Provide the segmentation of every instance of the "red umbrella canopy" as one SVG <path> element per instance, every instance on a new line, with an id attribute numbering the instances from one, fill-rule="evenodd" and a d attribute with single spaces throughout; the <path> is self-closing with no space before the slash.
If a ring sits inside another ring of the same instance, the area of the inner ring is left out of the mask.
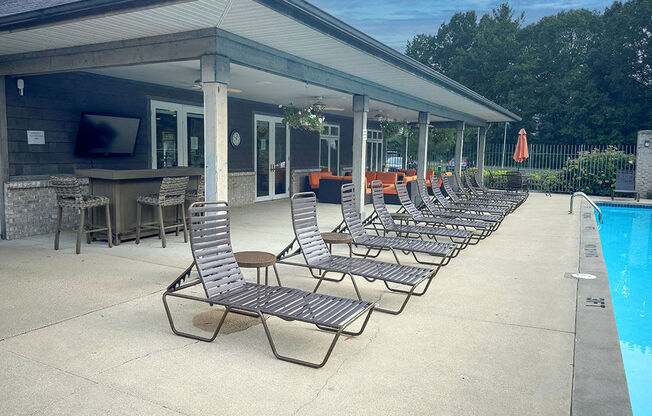
<path id="1" fill-rule="evenodd" d="M 526 133 L 525 129 L 522 129 L 519 131 L 517 145 L 514 153 L 513 158 L 516 162 L 522 162 L 529 157 Z"/>

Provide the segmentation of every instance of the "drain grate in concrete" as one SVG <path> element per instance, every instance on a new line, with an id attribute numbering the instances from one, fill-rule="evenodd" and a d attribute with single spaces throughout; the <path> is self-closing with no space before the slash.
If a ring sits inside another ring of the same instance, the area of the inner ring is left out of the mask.
<path id="1" fill-rule="evenodd" d="M 587 297 L 586 300 L 586 306 L 589 307 L 605 308 L 605 299 L 603 298 L 599 298 Z"/>

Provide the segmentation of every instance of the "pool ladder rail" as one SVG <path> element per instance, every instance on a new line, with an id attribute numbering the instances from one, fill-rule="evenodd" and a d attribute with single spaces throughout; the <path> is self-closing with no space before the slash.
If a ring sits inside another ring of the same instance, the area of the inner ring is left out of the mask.
<path id="1" fill-rule="evenodd" d="M 602 212 L 600 208 L 583 192 L 576 192 L 571 196 L 570 203 L 570 207 L 569 214 L 573 214 L 573 201 L 576 196 L 580 196 L 587 200 L 591 205 L 598 213 L 599 217 L 599 223 L 603 223 L 602 218 Z"/>

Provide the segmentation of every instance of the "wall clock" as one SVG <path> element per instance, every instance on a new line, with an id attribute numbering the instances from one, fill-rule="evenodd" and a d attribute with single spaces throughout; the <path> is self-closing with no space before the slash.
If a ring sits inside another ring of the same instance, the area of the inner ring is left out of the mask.
<path id="1" fill-rule="evenodd" d="M 230 137 L 230 141 L 231 145 L 235 148 L 239 146 L 241 142 L 241 136 L 238 130 L 235 129 L 231 131 Z"/>

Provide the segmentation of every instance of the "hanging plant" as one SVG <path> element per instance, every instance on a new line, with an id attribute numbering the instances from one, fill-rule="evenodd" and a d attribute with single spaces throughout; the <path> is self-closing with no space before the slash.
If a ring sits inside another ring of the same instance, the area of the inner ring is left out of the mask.
<path id="1" fill-rule="evenodd" d="M 319 132 L 323 130 L 325 123 L 325 118 L 321 109 L 315 106 L 311 106 L 305 108 L 297 109 L 293 107 L 284 107 L 284 115 L 283 122 L 294 128 L 299 129 Z"/>

